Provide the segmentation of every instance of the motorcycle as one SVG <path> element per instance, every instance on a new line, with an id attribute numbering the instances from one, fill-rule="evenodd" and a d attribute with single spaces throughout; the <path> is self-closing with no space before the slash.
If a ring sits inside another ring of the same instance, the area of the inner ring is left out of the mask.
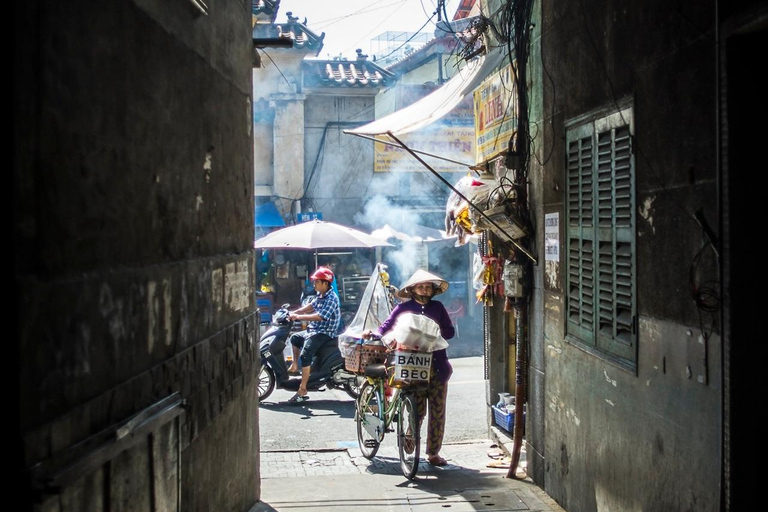
<path id="1" fill-rule="evenodd" d="M 293 323 L 289 319 L 288 304 L 284 304 L 274 313 L 269 329 L 260 337 L 259 346 L 261 357 L 258 392 L 260 401 L 269 397 L 276 387 L 288 390 L 297 391 L 301 381 L 301 377 L 290 377 L 285 359 L 286 342 L 291 332 Z M 311 391 L 324 391 L 328 389 L 338 388 L 343 390 L 351 397 L 356 399 L 359 393 L 359 389 L 362 384 L 362 378 L 353 373 L 346 371 L 344 359 L 341 355 L 337 343 L 330 343 L 323 346 L 315 355 L 311 364 L 311 370 L 307 388 Z"/>

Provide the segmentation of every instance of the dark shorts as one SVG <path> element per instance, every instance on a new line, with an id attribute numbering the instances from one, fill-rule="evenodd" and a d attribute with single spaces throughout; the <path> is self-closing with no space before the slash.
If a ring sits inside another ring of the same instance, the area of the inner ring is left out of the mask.
<path id="1" fill-rule="evenodd" d="M 336 339 L 329 336 L 323 333 L 311 333 L 307 331 L 301 331 L 291 335 L 289 342 L 294 346 L 301 348 L 300 359 L 301 367 L 310 366 L 314 356 L 326 343 L 336 343 Z"/>

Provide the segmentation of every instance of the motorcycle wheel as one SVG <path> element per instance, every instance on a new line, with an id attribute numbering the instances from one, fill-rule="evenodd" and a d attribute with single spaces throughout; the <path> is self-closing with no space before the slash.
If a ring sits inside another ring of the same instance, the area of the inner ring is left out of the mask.
<path id="1" fill-rule="evenodd" d="M 266 365 L 262 365 L 259 375 L 258 386 L 258 395 L 259 401 L 266 399 L 274 391 L 276 383 L 275 375 L 272 369 Z"/>
<path id="2" fill-rule="evenodd" d="M 367 381 L 361 376 L 357 375 L 352 383 L 345 383 L 343 387 L 344 391 L 351 397 L 356 400 L 360 395 L 360 391 L 363 384 Z"/>

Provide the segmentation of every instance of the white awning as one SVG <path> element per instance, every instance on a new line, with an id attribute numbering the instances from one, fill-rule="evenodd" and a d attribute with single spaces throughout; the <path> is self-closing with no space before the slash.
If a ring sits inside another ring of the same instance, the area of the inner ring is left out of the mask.
<path id="1" fill-rule="evenodd" d="M 466 95 L 471 94 L 489 75 L 497 70 L 507 56 L 506 47 L 500 47 L 471 61 L 447 82 L 435 91 L 414 103 L 389 115 L 355 129 L 344 130 L 345 133 L 371 139 L 405 149 L 442 182 L 486 217 L 483 211 L 475 205 L 422 159 L 418 154 L 422 154 L 454 162 L 474 169 L 474 165 L 466 164 L 407 147 L 400 139 L 401 135 L 423 128 L 439 120 L 446 115 L 462 101 Z M 507 235 L 509 241 L 536 264 L 536 258 L 531 252 L 516 242 L 511 236 Z M 487 218 L 489 222 L 501 232 L 507 234 L 494 220 Z M 376 138 L 385 134 L 389 141 Z"/>
<path id="2" fill-rule="evenodd" d="M 488 54 L 480 56 L 469 62 L 447 82 L 435 91 L 414 103 L 389 115 L 357 128 L 343 131 L 346 133 L 363 136 L 373 136 L 389 133 L 399 135 L 420 129 L 438 120 L 447 114 L 460 103 L 465 96 L 472 93 L 489 74 L 496 70 L 506 56 L 506 48 L 502 47 L 494 50 Z"/>

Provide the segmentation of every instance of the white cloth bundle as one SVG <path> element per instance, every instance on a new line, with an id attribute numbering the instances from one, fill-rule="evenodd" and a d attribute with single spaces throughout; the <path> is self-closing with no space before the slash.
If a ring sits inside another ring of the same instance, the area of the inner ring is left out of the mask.
<path id="1" fill-rule="evenodd" d="M 403 313 L 397 317 L 394 327 L 381 338 L 384 344 L 392 348 L 399 344 L 404 348 L 421 352 L 426 352 L 430 353 L 434 351 L 447 348 L 449 344 L 441 335 L 439 325 L 433 320 L 424 315 L 411 313 Z"/>

